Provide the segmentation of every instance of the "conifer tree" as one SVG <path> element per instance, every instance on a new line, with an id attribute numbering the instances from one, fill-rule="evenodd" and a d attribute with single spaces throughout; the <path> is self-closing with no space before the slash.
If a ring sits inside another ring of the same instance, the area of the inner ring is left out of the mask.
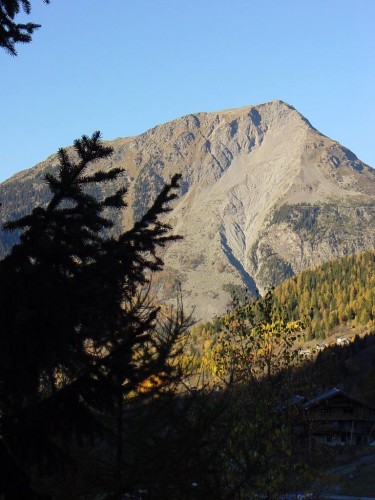
<path id="1" fill-rule="evenodd" d="M 34 23 L 15 23 L 15 17 L 22 11 L 29 15 L 31 11 L 31 5 L 29 0 L 0 0 L 0 47 L 2 47 L 13 56 L 18 55 L 15 46 L 18 43 L 27 43 L 31 42 L 33 32 L 41 26 Z M 50 4 L 50 0 L 43 0 L 45 4 Z"/>
<path id="2" fill-rule="evenodd" d="M 53 195 L 46 208 L 36 207 L 31 214 L 6 225 L 7 230 L 21 230 L 20 243 L 14 246 L 10 255 L 0 262 L 0 277 L 2 285 L 0 292 L 0 467 L 13 472 L 0 483 L 0 494 L 13 498 L 9 492 L 15 482 L 29 489 L 26 472 L 36 466 L 43 470 L 63 464 L 69 441 L 85 443 L 99 437 L 104 432 L 102 415 L 118 415 L 117 433 L 121 433 L 123 403 L 125 398 L 153 376 L 158 376 L 158 387 L 178 375 L 169 360 L 178 338 L 188 325 L 181 308 L 165 330 L 158 332 L 156 326 L 159 309 L 144 297 L 151 273 L 160 270 L 164 264 L 156 252 L 160 247 L 177 238 L 170 234 L 171 227 L 160 220 L 160 216 L 169 210 L 168 203 L 176 197 L 179 176 L 174 176 L 144 215 L 131 229 L 116 236 L 109 235 L 113 225 L 109 212 L 125 208 L 125 187 L 120 187 L 114 194 L 98 200 L 89 191 L 121 178 L 122 168 L 94 171 L 90 167 L 94 162 L 107 159 L 113 151 L 100 142 L 100 135 L 98 131 L 90 137 L 85 136 L 74 142 L 74 155 L 62 149 L 59 153 L 60 166 L 57 175 L 47 174 L 45 178 Z M 122 450 L 120 445 L 117 453 L 120 466 Z"/>

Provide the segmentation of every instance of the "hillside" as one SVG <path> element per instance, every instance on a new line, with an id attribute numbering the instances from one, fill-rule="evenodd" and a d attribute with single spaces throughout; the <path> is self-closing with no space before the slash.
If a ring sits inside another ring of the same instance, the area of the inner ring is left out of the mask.
<path id="1" fill-rule="evenodd" d="M 327 336 L 335 327 L 349 325 L 373 328 L 375 324 L 375 250 L 362 253 L 345 257 L 328 262 L 312 270 L 307 270 L 285 281 L 276 289 L 275 294 L 282 304 L 292 315 L 295 319 L 305 317 L 312 318 L 309 327 L 310 338 Z"/>
<path id="2" fill-rule="evenodd" d="M 321 134 L 293 107 L 279 100 L 264 104 L 219 112 L 192 114 L 154 128 L 137 137 L 117 139 L 108 143 L 115 149 L 109 162 L 97 164 L 95 168 L 124 167 L 126 172 L 121 181 L 128 189 L 129 209 L 117 217 L 117 226 L 125 227 L 144 212 L 164 183 L 176 172 L 182 173 L 181 194 L 168 217 L 176 233 L 182 235 L 184 239 L 167 247 L 164 252 L 165 270 L 152 281 L 160 299 L 167 300 L 173 297 L 175 281 L 181 281 L 186 309 L 194 308 L 197 320 L 206 320 L 224 312 L 230 300 L 229 287 L 244 284 L 251 290 L 258 288 L 261 292 L 295 274 L 334 258 L 375 247 L 375 212 L 374 207 L 375 171 L 364 164 L 349 150 Z M 57 158 L 53 155 L 31 169 L 21 172 L 0 185 L 3 222 L 29 212 L 35 205 L 46 203 L 48 193 L 42 179 L 45 173 L 56 168 Z M 14 235 L 1 234 L 0 250 L 4 254 L 14 242 Z"/>
<path id="3" fill-rule="evenodd" d="M 300 360 L 313 363 L 316 381 L 326 387 L 342 383 L 359 394 L 366 389 L 374 401 L 375 395 L 373 387 L 374 379 L 375 317 L 375 250 L 365 252 L 333 260 L 301 273 L 286 280 L 274 290 L 275 308 L 287 322 L 294 321 L 302 323 L 302 332 L 293 348 L 304 350 L 304 354 Z M 249 303 L 253 311 L 259 310 L 264 298 L 255 303 L 252 298 L 245 294 L 243 289 L 232 287 L 235 308 L 230 307 L 227 314 L 220 316 L 209 322 L 195 324 L 191 330 L 191 341 L 186 352 L 196 362 L 196 368 L 206 363 L 208 367 L 208 373 L 212 373 L 212 363 L 218 349 L 223 349 L 222 332 L 229 332 L 230 342 L 236 342 L 235 337 L 236 328 L 231 317 L 234 312 L 235 322 L 241 321 L 241 310 L 246 318 Z M 245 335 L 249 336 L 254 327 L 249 321 L 245 327 Z M 349 341 L 342 345 L 336 345 L 337 337 L 345 337 Z M 315 349 L 325 339 L 324 348 Z M 232 325 L 228 330 L 228 324 Z"/>

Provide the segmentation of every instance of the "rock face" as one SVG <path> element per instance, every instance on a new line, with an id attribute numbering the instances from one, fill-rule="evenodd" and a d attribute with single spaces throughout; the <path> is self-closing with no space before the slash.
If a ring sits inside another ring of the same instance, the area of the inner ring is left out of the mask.
<path id="1" fill-rule="evenodd" d="M 110 141 L 115 153 L 108 164 L 98 164 L 95 168 L 122 166 L 127 170 L 122 182 L 127 183 L 130 209 L 118 221 L 118 226 L 124 227 L 142 214 L 166 181 L 176 172 L 182 173 L 181 194 L 168 218 L 176 233 L 182 235 L 184 239 L 167 247 L 164 252 L 165 270 L 153 280 L 155 289 L 162 300 L 171 298 L 175 281 L 181 281 L 186 307 L 195 309 L 195 317 L 200 320 L 209 319 L 225 310 L 230 299 L 229 290 L 245 284 L 250 289 L 258 288 L 262 294 L 268 287 L 306 268 L 336 257 L 375 247 L 375 171 L 363 163 L 350 151 L 316 131 L 306 119 L 291 106 L 279 100 L 264 104 L 215 113 L 201 113 L 187 116 L 156 127 L 137 137 Z M 8 219 L 26 213 L 38 203 L 45 203 L 48 192 L 42 182 L 44 173 L 57 165 L 56 156 L 52 156 L 32 169 L 19 173 L 0 186 L 0 198 L 3 204 L 3 218 Z M 3 251 L 7 250 L 13 241 L 2 237 Z"/>

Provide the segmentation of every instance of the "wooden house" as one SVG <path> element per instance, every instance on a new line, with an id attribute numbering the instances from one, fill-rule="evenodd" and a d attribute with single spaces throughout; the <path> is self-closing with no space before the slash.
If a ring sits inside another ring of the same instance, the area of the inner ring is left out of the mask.
<path id="1" fill-rule="evenodd" d="M 375 439 L 375 407 L 360 400 L 350 395 L 339 389 L 335 388 L 307 402 L 303 406 L 303 416 L 309 441 L 310 448 L 313 444 L 339 445 L 361 445 L 368 444 Z"/>

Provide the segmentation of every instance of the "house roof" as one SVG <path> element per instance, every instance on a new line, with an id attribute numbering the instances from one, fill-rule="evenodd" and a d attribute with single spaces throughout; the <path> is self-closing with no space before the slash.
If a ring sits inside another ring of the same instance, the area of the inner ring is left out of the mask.
<path id="1" fill-rule="evenodd" d="M 372 409 L 375 410 L 375 406 L 372 405 L 357 398 L 356 397 L 344 392 L 342 389 L 334 388 L 322 394 L 317 397 L 310 400 L 304 404 L 304 409 L 308 409 L 319 404 L 321 402 L 325 400 L 331 399 L 339 395 L 343 396 L 346 398 L 356 402 L 357 403 Z"/>
<path id="2" fill-rule="evenodd" d="M 297 395 L 293 395 L 288 401 L 281 403 L 278 406 L 277 404 L 276 410 L 281 411 L 285 410 L 286 408 L 291 407 L 297 405 L 301 405 L 305 399 L 303 396 Z"/>

